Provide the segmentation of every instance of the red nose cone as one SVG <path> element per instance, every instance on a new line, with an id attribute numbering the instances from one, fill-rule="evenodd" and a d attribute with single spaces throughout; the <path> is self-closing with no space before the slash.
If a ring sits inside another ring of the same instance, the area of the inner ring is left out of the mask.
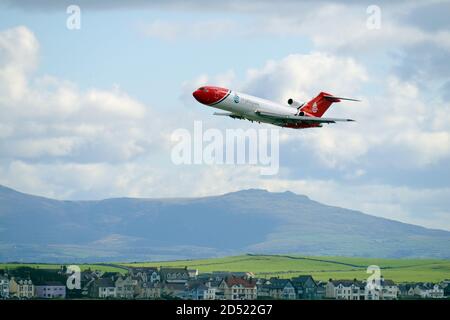
<path id="1" fill-rule="evenodd" d="M 218 103 L 222 101 L 229 95 L 230 91 L 230 90 L 224 88 L 208 86 L 204 86 L 206 87 L 201 87 L 195 91 L 193 93 L 194 98 L 199 102 L 206 105 L 213 105 Z"/>
<path id="2" fill-rule="evenodd" d="M 197 90 L 193 92 L 193 95 L 196 100 L 202 103 L 202 94 L 200 90 Z"/>

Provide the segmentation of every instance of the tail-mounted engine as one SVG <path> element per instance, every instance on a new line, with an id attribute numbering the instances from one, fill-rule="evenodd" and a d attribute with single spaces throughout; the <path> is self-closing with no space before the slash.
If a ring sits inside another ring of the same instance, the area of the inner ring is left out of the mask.
<path id="1" fill-rule="evenodd" d="M 289 99 L 288 99 L 287 103 L 292 107 L 296 108 L 297 109 L 303 106 L 305 104 L 294 100 L 291 98 Z"/>

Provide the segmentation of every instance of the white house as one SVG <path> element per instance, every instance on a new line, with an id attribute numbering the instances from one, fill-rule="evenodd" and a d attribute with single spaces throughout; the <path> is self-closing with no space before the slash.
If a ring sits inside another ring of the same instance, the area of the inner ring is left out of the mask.
<path id="1" fill-rule="evenodd" d="M 257 300 L 257 289 L 256 282 L 252 279 L 246 279 L 238 277 L 232 276 L 226 278 L 221 281 L 218 287 L 218 291 L 222 292 L 224 300 Z"/>
<path id="2" fill-rule="evenodd" d="M 326 291 L 325 296 L 328 298 L 332 298 L 340 300 L 360 300 L 362 295 L 364 298 L 364 288 L 363 284 L 359 281 L 355 280 L 334 280 L 330 279 L 326 286 Z"/>
<path id="3" fill-rule="evenodd" d="M 34 297 L 34 291 L 35 293 L 34 285 L 30 279 L 19 279 L 12 277 L 10 281 L 9 282 L 9 290 L 10 296 L 16 297 L 19 298 L 30 298 Z"/>
<path id="4" fill-rule="evenodd" d="M 10 294 L 9 287 L 9 280 L 7 276 L 0 276 L 0 299 L 5 299 L 9 298 L 9 292 Z"/>
<path id="5" fill-rule="evenodd" d="M 385 280 L 382 277 L 378 286 L 374 280 L 372 283 L 367 283 L 364 290 L 364 300 L 394 300 L 398 298 L 399 292 L 399 287 L 391 280 Z"/>

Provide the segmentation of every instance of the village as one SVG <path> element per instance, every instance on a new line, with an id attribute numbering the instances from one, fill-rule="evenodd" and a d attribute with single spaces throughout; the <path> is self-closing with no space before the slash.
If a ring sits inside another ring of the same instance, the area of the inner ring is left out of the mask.
<path id="1" fill-rule="evenodd" d="M 299 299 L 306 300 L 332 299 L 343 300 L 386 300 L 409 299 L 450 299 L 450 278 L 438 283 L 396 283 L 391 280 L 382 278 L 371 283 L 354 279 L 317 281 L 310 275 L 302 275 L 286 279 L 274 277 L 268 278 L 255 277 L 252 272 L 223 272 L 199 273 L 196 269 L 168 267 L 127 267 L 126 273 L 106 272 L 88 269 L 79 273 L 79 288 L 69 288 L 67 269 L 64 265 L 59 269 L 50 269 L 23 267 L 0 271 L 0 299 L 172 299 L 195 300 L 270 300 L 274 299 L 293 300 Z"/>

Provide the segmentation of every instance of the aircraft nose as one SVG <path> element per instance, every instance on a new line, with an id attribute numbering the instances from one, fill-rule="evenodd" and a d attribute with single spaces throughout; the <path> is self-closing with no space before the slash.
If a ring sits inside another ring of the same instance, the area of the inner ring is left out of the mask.
<path id="1" fill-rule="evenodd" d="M 202 87 L 201 87 L 195 91 L 193 93 L 194 98 L 199 102 L 205 105 L 211 106 L 221 101 L 229 94 L 230 90 L 224 88 L 209 86 L 204 86 Z"/>
<path id="2" fill-rule="evenodd" d="M 197 101 L 202 103 L 201 94 L 200 90 L 196 90 L 193 92 L 193 96 Z"/>
<path id="3" fill-rule="evenodd" d="M 211 103 L 211 102 L 214 98 L 215 92 L 214 88 L 208 87 L 201 87 L 193 92 L 193 95 L 196 100 L 201 103 L 207 105 Z"/>

